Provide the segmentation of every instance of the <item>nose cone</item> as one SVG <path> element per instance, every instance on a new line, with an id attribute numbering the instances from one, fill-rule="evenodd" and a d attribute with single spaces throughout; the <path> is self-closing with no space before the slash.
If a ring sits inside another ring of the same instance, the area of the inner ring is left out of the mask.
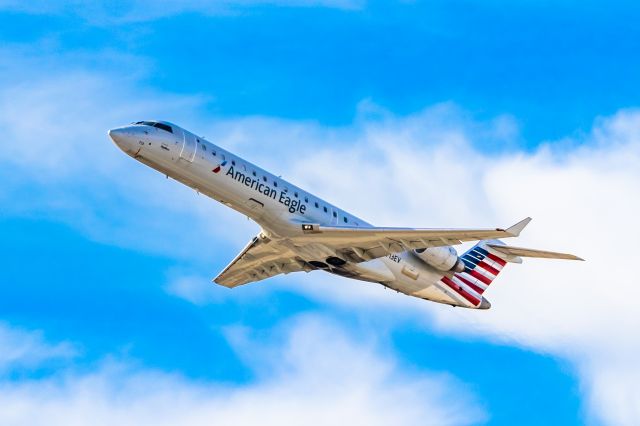
<path id="1" fill-rule="evenodd" d="M 133 152 L 135 148 L 135 139 L 133 134 L 126 128 L 121 127 L 109 130 L 108 133 L 109 136 L 116 145 L 123 151 L 127 153 Z"/>

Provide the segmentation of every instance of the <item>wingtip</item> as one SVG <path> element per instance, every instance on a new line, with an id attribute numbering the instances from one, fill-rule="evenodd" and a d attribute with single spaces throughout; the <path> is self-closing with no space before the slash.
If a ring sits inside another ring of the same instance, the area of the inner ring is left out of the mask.
<path id="1" fill-rule="evenodd" d="M 510 235 L 515 237 L 519 236 L 523 229 L 530 223 L 532 219 L 531 217 L 528 217 L 524 219 L 504 230 Z"/>
<path id="2" fill-rule="evenodd" d="M 566 260 L 581 261 L 585 261 L 585 259 L 583 258 L 570 253 L 558 253 L 563 256 L 559 258 Z"/>

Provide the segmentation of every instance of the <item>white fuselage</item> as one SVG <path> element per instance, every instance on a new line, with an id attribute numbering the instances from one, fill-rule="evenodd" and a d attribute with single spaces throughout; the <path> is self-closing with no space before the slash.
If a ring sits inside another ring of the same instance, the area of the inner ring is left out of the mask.
<path id="1" fill-rule="evenodd" d="M 313 195 L 235 155 L 173 124 L 165 122 L 142 122 L 111 130 L 109 134 L 118 147 L 135 159 L 249 217 L 261 226 L 263 235 L 271 239 L 284 239 L 302 235 L 301 224 L 312 223 L 327 225 L 358 227 L 371 227 L 367 222 Z M 349 263 L 340 270 L 331 268 L 327 271 L 366 281 L 378 282 L 390 288 L 409 295 L 451 305 L 460 305 L 447 289 L 437 283 L 444 274 L 422 261 L 409 251 L 359 263 Z M 306 262 L 326 262 L 322 254 L 300 253 Z M 155 123 L 166 127 L 161 129 L 144 123 Z"/>

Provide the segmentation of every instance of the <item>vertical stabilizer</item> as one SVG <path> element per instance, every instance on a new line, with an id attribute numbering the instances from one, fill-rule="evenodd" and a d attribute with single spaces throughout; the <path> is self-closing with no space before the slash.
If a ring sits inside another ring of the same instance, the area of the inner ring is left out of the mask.
<path id="1" fill-rule="evenodd" d="M 496 240 L 490 240 L 488 241 L 481 241 L 461 256 L 461 259 L 465 265 L 464 271 L 454 274 L 454 278 L 461 281 L 473 289 L 481 296 L 488 287 L 495 279 L 509 261 L 519 263 L 517 259 L 509 259 L 489 247 L 489 243 L 495 244 L 500 242 Z"/>
<path id="2" fill-rule="evenodd" d="M 456 272 L 451 275 L 446 275 L 441 278 L 440 283 L 452 290 L 456 294 L 456 298 L 459 296 L 475 307 L 481 309 L 488 309 L 491 305 L 483 296 L 483 294 L 509 261 L 513 262 L 518 260 L 513 259 L 505 259 L 506 255 L 499 253 L 487 245 L 490 244 L 501 244 L 500 240 L 487 240 L 481 241 L 461 256 L 460 258 L 464 265 L 464 270 L 460 272 Z"/>

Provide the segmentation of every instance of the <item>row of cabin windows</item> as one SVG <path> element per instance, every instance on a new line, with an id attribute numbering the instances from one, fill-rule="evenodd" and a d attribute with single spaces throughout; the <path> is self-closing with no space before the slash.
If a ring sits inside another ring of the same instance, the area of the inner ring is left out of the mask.
<path id="1" fill-rule="evenodd" d="M 201 144 L 203 151 L 206 151 L 206 145 L 200 142 L 199 138 L 197 141 Z M 343 222 L 348 224 L 348 218 L 345 216 L 343 216 Z M 325 206 L 323 206 L 323 211 L 328 214 L 328 208 Z M 314 203 L 315 208 L 319 208 L 319 204 L 316 200 Z M 305 203 L 309 203 L 309 199 L 305 195 L 304 199 Z M 254 177 L 257 177 L 257 173 L 255 170 L 251 172 Z M 262 176 L 263 182 L 267 182 L 267 176 Z M 337 218 L 337 211 L 332 212 L 334 218 Z M 278 185 L 277 181 L 273 180 L 274 187 L 277 187 Z M 298 192 L 294 192 L 294 197 L 297 198 L 299 197 Z M 211 151 L 213 156 L 217 156 L 216 151 Z M 232 166 L 235 166 L 236 164 L 235 160 L 232 160 Z M 221 156 L 224 162 L 224 155 Z M 285 192 L 289 190 L 285 189 Z"/>

